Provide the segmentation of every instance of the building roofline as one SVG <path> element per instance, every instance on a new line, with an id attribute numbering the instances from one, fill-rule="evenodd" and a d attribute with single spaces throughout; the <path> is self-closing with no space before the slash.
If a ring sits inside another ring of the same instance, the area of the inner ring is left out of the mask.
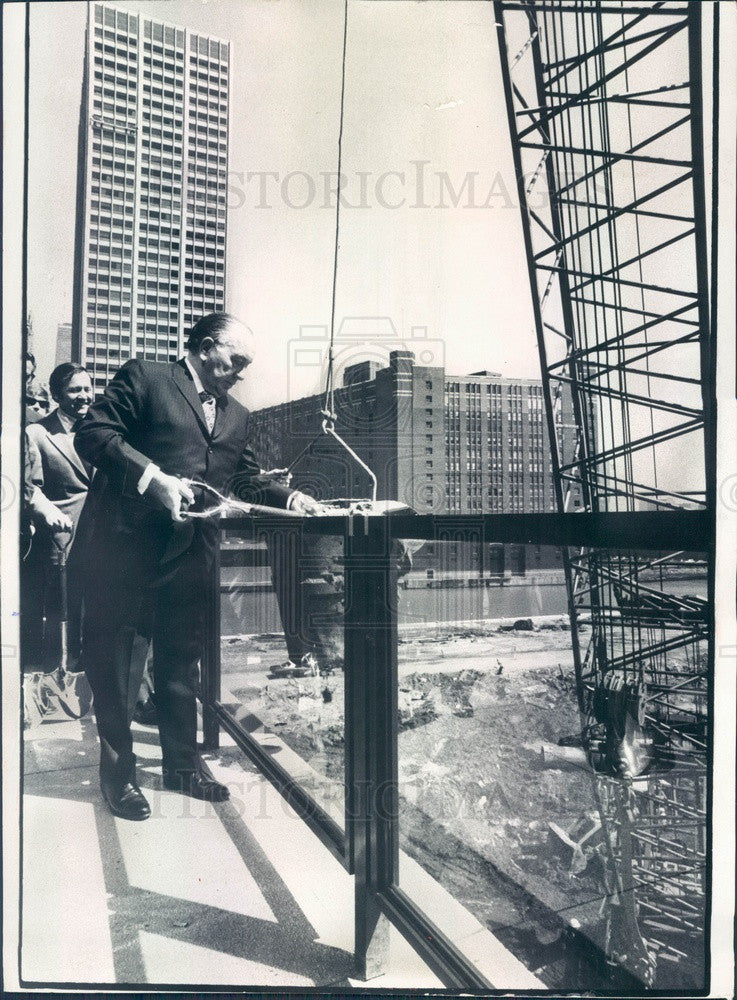
<path id="1" fill-rule="evenodd" d="M 516 384 L 523 384 L 536 385 L 541 384 L 542 379 L 538 378 L 526 378 L 513 376 L 495 375 L 482 376 L 480 375 L 463 375 L 451 374 L 446 372 L 445 377 L 446 381 L 491 383 Z"/>
<path id="2" fill-rule="evenodd" d="M 459 376 L 446 374 L 443 382 L 455 381 L 465 383 L 476 382 L 507 385 L 542 386 L 542 379 L 519 378 L 504 376 Z M 271 404 L 251 410 L 251 413 L 266 414 L 270 411 L 276 411 L 285 407 L 315 401 L 320 404 L 323 394 L 319 392 L 308 395 Z M 369 387 L 375 382 L 375 378 L 347 386 L 336 387 L 336 394 L 351 389 L 355 389 L 356 386 Z"/>
<path id="3" fill-rule="evenodd" d="M 233 40 L 206 33 L 190 25 L 171 22 L 150 16 L 139 10 L 132 10 L 118 3 L 114 4 L 105 2 L 105 0 L 94 0 L 89 5 L 89 16 L 92 17 L 92 9 L 97 6 L 119 12 L 137 16 L 143 21 L 147 21 L 151 23 L 155 23 L 159 25 L 189 32 L 208 39 L 231 46 Z"/>

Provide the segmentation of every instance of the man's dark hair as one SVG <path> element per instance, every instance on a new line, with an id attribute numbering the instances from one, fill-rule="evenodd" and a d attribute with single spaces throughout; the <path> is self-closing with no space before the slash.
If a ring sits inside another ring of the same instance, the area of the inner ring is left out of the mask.
<path id="1" fill-rule="evenodd" d="M 185 346 L 190 351 L 197 353 L 203 340 L 210 337 L 216 342 L 219 334 L 232 322 L 237 322 L 234 316 L 225 312 L 214 312 L 199 319 L 192 328 Z"/>
<path id="2" fill-rule="evenodd" d="M 87 372 L 87 370 L 83 365 L 73 362 L 66 362 L 56 367 L 52 372 L 49 378 L 49 390 L 53 399 L 57 401 L 62 393 L 66 388 L 73 377 L 80 372 Z"/>

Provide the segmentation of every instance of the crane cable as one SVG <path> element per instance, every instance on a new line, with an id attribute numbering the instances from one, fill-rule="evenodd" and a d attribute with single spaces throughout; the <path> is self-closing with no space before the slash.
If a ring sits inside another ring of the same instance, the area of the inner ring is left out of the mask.
<path id="1" fill-rule="evenodd" d="M 304 455 L 311 451 L 317 439 L 323 435 L 331 435 L 369 475 L 372 485 L 372 503 L 377 501 L 377 478 L 373 472 L 344 440 L 335 431 L 336 414 L 335 409 L 334 362 L 335 312 L 338 263 L 341 184 L 343 124 L 344 120 L 348 0 L 344 0 L 344 23 L 342 53 L 341 84 L 336 193 L 336 210 L 331 300 L 330 335 L 325 393 L 321 413 L 322 418 L 321 427 L 317 435 L 292 461 L 286 469 L 278 471 L 288 476 Z M 213 496 L 218 501 L 217 506 L 201 511 L 187 511 L 186 516 L 193 518 L 203 518 L 215 516 L 236 508 L 248 516 L 257 513 L 276 513 L 289 515 L 291 512 L 240 502 L 224 496 L 204 482 L 185 480 L 191 487 L 199 488 Z"/>
<path id="2" fill-rule="evenodd" d="M 316 441 L 323 435 L 331 435 L 338 443 L 370 477 L 371 483 L 372 503 L 377 501 L 377 478 L 375 474 L 347 443 L 338 435 L 335 429 L 336 416 L 335 408 L 334 361 L 335 318 L 339 241 L 343 125 L 344 121 L 347 34 L 348 12 L 348 0 L 344 0 L 344 23 L 342 55 L 340 110 L 338 142 L 335 231 L 331 302 L 330 335 L 325 393 L 323 401 L 321 429 L 316 436 L 291 462 L 285 471 L 288 475 L 307 453 L 311 451 Z"/>
<path id="3" fill-rule="evenodd" d="M 324 418 L 322 431 L 328 433 L 328 428 L 334 428 L 336 418 L 334 402 L 334 361 L 335 315 L 339 245 L 339 236 L 342 171 L 342 147 L 344 116 L 348 9 L 348 0 L 344 0 L 344 26 L 342 52 L 340 111 L 338 141 L 334 251 L 331 302 L 330 335 L 325 393 L 322 414 Z"/>

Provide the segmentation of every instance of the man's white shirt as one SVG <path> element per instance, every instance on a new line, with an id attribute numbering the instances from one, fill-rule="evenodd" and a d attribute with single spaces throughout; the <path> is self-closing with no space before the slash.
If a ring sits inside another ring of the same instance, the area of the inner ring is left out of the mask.
<path id="1" fill-rule="evenodd" d="M 58 408 L 56 412 L 59 420 L 66 434 L 72 434 L 78 418 L 71 417 L 60 408 Z"/>

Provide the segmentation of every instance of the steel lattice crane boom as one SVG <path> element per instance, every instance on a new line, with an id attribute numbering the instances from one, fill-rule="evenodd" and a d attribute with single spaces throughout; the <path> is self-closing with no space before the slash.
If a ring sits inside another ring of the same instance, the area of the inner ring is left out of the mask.
<path id="1" fill-rule="evenodd" d="M 585 511 L 627 512 L 681 508 L 713 509 L 708 252 L 702 114 L 702 4 L 678 2 L 497 2 L 495 8 L 508 115 L 517 175 L 559 510 L 565 511 L 572 488 L 580 491 Z M 708 570 L 706 554 L 625 552 L 598 548 L 567 552 L 566 570 L 583 745 L 587 752 L 607 846 L 602 898 L 607 922 L 606 958 L 649 986 L 703 985 L 710 730 L 709 606 L 705 596 L 676 595 L 669 583 L 673 567 L 687 560 Z M 556 397 L 563 388 L 572 394 L 578 440 L 573 458 L 557 450 Z M 583 649 L 576 622 L 591 621 L 591 639 Z"/>

